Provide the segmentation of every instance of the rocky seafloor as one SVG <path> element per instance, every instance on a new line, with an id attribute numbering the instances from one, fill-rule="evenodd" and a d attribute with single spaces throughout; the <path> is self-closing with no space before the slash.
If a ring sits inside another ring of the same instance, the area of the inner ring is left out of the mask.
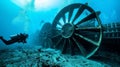
<path id="1" fill-rule="evenodd" d="M 60 51 L 48 48 L 47 49 L 43 49 L 39 47 L 35 48 L 37 47 L 34 48 L 34 47 L 31 49 L 8 49 L 0 50 L 0 67 L 118 67 L 120 66 L 119 64 L 119 60 L 120 58 L 118 57 L 113 59 L 109 58 L 110 57 L 112 56 L 112 57 L 116 57 L 115 55 L 113 56 L 111 55 L 106 59 L 109 59 L 110 61 L 104 61 L 106 62 L 104 62 L 100 60 L 105 60 L 103 59 L 98 57 L 101 57 L 103 53 L 102 52 L 101 56 L 93 56 L 93 58 L 92 59 L 88 59 L 83 57 L 79 55 L 72 56 L 68 55 L 65 55 L 61 54 L 61 52 Z M 112 61 L 115 63 L 114 60 L 117 61 L 118 61 L 118 63 L 114 65 L 114 64 L 112 65 L 109 64 L 109 62 L 112 63 L 113 62 L 110 62 L 111 60 Z M 106 53 L 105 53 L 103 57 L 104 57 Z M 99 59 L 100 61 L 98 61 Z"/>

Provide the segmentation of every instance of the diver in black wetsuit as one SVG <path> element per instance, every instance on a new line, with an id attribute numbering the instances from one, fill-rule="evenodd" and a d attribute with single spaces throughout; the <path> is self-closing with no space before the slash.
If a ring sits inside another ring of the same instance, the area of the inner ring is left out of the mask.
<path id="1" fill-rule="evenodd" d="M 5 40 L 1 35 L 0 38 L 6 45 L 8 45 L 18 42 L 18 43 L 22 42 L 23 43 L 27 43 L 26 40 L 27 37 L 28 39 L 28 34 L 23 33 L 25 34 L 19 33 L 21 34 L 18 34 L 14 36 L 12 36 L 10 40 Z"/>

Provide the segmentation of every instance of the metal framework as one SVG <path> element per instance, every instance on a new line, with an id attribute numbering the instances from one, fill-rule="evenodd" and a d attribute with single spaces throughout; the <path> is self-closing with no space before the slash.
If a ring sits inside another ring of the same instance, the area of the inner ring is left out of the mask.
<path id="1" fill-rule="evenodd" d="M 52 36 L 53 48 L 60 50 L 63 54 L 69 54 L 74 55 L 79 54 L 85 56 L 87 58 L 88 58 L 94 54 L 96 52 L 100 45 L 102 40 L 102 27 L 100 19 L 98 16 L 100 13 L 99 11 L 96 12 L 90 7 L 86 4 L 74 3 L 76 4 L 72 4 L 65 7 L 58 13 L 53 21 L 52 25 L 53 29 L 53 36 L 54 34 L 53 38 Z"/>

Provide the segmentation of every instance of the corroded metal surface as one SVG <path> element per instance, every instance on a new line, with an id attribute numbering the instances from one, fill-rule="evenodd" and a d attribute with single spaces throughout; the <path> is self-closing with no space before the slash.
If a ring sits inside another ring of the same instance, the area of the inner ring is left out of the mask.
<path id="1" fill-rule="evenodd" d="M 54 36 L 52 37 L 52 41 L 54 45 L 53 44 L 53 48 L 55 48 L 59 50 L 64 54 L 69 54 L 74 55 L 79 54 L 84 56 L 88 58 L 89 57 L 91 56 L 96 52 L 100 45 L 102 40 L 102 27 L 100 19 L 98 16 L 100 13 L 99 11 L 96 12 L 90 7 L 86 4 L 85 4 L 75 3 L 77 4 L 72 4 L 65 7 L 58 13 L 53 21 L 52 25 L 53 29 L 53 34 Z"/>

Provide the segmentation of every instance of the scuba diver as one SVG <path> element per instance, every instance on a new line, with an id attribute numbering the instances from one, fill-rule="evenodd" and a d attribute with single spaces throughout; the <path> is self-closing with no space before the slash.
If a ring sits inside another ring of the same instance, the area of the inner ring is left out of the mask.
<path id="1" fill-rule="evenodd" d="M 11 37 L 10 36 L 10 40 L 5 40 L 1 35 L 0 38 L 6 45 L 8 45 L 18 42 L 18 43 L 22 42 L 23 43 L 27 43 L 26 38 L 28 38 L 28 34 L 22 33 L 15 35 Z"/>

